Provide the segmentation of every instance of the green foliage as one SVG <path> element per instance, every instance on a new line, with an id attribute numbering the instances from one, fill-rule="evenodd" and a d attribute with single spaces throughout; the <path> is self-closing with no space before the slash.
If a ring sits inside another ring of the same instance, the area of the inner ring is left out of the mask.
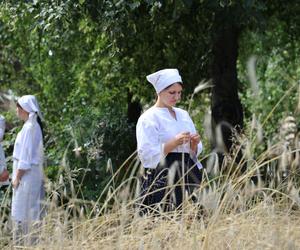
<path id="1" fill-rule="evenodd" d="M 0 3 L 0 91 L 6 92 L 10 88 L 17 96 L 30 93 L 37 95 L 46 119 L 45 123 L 47 163 L 46 172 L 51 181 L 60 177 L 60 173 L 65 174 L 65 168 L 71 168 L 78 187 L 83 180 L 81 189 L 85 197 L 95 199 L 111 175 L 106 172 L 107 161 L 111 157 L 114 170 L 135 150 L 134 127 L 128 121 L 126 116 L 129 93 L 133 95 L 133 99 L 147 105 L 153 100 L 154 94 L 145 79 L 146 74 L 162 68 L 171 67 L 179 68 L 184 80 L 185 94 L 182 106 L 191 108 L 191 114 L 202 136 L 204 136 L 204 116 L 209 110 L 209 91 L 195 95 L 191 103 L 189 99 L 200 80 L 211 78 L 212 45 L 219 28 L 226 22 L 238 27 L 242 35 L 240 39 L 239 63 L 240 94 L 245 110 L 246 121 L 250 121 L 254 112 L 263 121 L 282 97 L 299 78 L 299 32 L 297 28 L 299 4 L 296 0 L 288 2 L 280 1 L 270 3 L 262 0 L 247 0 L 239 1 L 213 0 L 140 1 L 142 0 L 118 1 L 86 0 L 45 1 L 19 1 L 7 0 Z M 266 136 L 272 136 L 278 129 L 278 122 L 287 114 L 294 113 L 298 95 L 295 87 L 286 99 L 280 103 L 264 126 Z M 253 54 L 257 56 L 257 75 L 259 86 L 259 96 L 253 96 L 247 76 L 246 60 Z M 8 131 L 4 147 L 10 156 L 18 127 Z M 19 125 L 10 113 L 6 117 L 13 128 Z M 75 157 L 73 149 L 81 147 L 80 156 Z M 210 143 L 204 138 L 206 151 Z M 61 161 L 66 158 L 67 165 Z"/>
<path id="2" fill-rule="evenodd" d="M 116 171 L 124 161 L 128 157 L 135 151 L 135 144 L 131 142 L 135 141 L 135 134 L 133 125 L 129 125 L 126 117 L 119 111 L 113 107 L 109 107 L 101 111 L 97 108 L 90 108 L 81 109 L 81 113 L 74 117 L 73 121 L 71 121 L 62 128 L 56 131 L 51 131 L 56 141 L 54 146 L 48 145 L 48 161 L 51 167 L 46 171 L 51 180 L 59 179 L 61 173 L 66 174 L 70 171 L 74 174 L 77 181 L 77 188 L 81 189 L 83 197 L 90 199 L 96 200 L 111 176 L 111 172 L 107 170 L 107 163 L 110 159 L 112 163 L 112 170 Z M 62 166 L 59 168 L 55 167 L 58 165 Z"/>
<path id="3" fill-rule="evenodd" d="M 282 119 L 289 115 L 293 115 L 299 118 L 299 114 L 297 109 L 297 105 L 299 97 L 299 80 L 300 75 L 299 66 L 299 51 L 300 47 L 296 39 L 296 33 L 294 38 L 290 39 L 286 32 L 287 28 L 287 20 L 279 20 L 274 18 L 269 20 L 270 24 L 263 35 L 257 32 L 253 32 L 249 30 L 245 32 L 241 40 L 242 47 L 240 51 L 239 70 L 241 83 L 241 97 L 246 113 L 246 117 L 249 122 L 252 118 L 252 114 L 256 114 L 262 123 L 270 116 L 264 125 L 265 138 L 268 138 L 278 132 Z M 254 93 L 252 88 L 250 88 L 246 63 L 252 55 L 256 56 L 256 72 L 258 88 L 258 94 Z"/>
<path id="4" fill-rule="evenodd" d="M 63 167 L 61 162 L 66 150 L 71 169 L 75 170 L 83 167 L 92 169 L 101 168 L 101 178 L 87 182 L 93 185 L 99 185 L 98 192 L 105 183 L 108 175 L 105 170 L 107 158 L 112 158 L 114 164 L 119 164 L 121 160 L 125 160 L 133 151 L 134 143 L 128 143 L 126 135 L 122 134 L 122 139 L 130 146 L 120 150 L 119 145 L 115 144 L 108 150 L 103 149 L 102 159 L 92 160 L 87 153 L 78 158 L 74 157 L 73 149 L 76 141 L 78 145 L 82 146 L 90 140 L 92 135 L 101 128 L 96 124 L 105 121 L 105 127 L 96 133 L 99 137 L 104 136 L 104 143 L 108 144 L 110 136 L 119 134 L 121 127 L 124 132 L 132 131 L 132 127 L 125 118 L 128 83 L 128 79 L 122 75 L 121 67 L 116 55 L 105 33 L 100 33 L 96 25 L 77 2 L 71 1 L 44 1 L 22 2 L 7 1 L 0 5 L 0 21 L 2 30 L 0 38 L 0 43 L 3 49 L 0 59 L 4 62 L 0 68 L 1 90 L 6 92 L 9 87 L 17 96 L 30 93 L 38 96 L 45 118 L 45 130 L 46 134 L 45 143 L 49 178 L 51 179 L 58 178 Z M 10 131 L 7 135 L 8 140 L 7 153 L 11 154 L 12 147 L 17 131 Z M 79 183 L 83 176 L 84 171 L 76 172 Z M 120 118 L 114 120 L 115 116 Z M 16 125 L 13 119 L 12 124 Z"/>

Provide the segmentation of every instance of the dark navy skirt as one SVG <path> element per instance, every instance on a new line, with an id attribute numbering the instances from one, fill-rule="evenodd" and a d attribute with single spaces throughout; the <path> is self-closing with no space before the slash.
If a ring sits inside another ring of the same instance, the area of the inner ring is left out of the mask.
<path id="1" fill-rule="evenodd" d="M 144 169 L 145 173 L 141 178 L 141 192 L 140 201 L 141 213 L 155 211 L 160 207 L 163 211 L 167 211 L 179 208 L 183 201 L 184 195 L 190 195 L 193 191 L 195 189 L 199 188 L 202 177 L 202 171 L 196 165 L 188 153 L 174 153 L 172 152 L 167 155 L 164 162 L 159 164 L 156 169 Z"/>

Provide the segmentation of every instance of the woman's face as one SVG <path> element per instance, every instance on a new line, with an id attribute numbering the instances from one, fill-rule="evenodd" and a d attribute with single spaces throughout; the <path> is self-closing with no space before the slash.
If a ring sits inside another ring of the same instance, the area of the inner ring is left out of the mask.
<path id="1" fill-rule="evenodd" d="M 29 115 L 29 113 L 27 112 L 18 105 L 17 106 L 16 111 L 17 115 L 19 118 L 20 119 L 24 121 L 26 121 L 28 119 Z"/>
<path id="2" fill-rule="evenodd" d="M 158 94 L 161 102 L 162 102 L 162 104 L 168 107 L 174 107 L 179 100 L 180 102 L 182 90 L 182 85 L 179 83 L 175 83 L 170 86 L 162 91 Z"/>

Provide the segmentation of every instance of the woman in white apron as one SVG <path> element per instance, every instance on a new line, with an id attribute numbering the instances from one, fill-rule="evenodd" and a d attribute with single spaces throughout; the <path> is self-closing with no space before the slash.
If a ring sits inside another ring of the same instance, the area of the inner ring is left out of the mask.
<path id="1" fill-rule="evenodd" d="M 8 180 L 9 176 L 9 174 L 6 168 L 6 163 L 4 151 L 2 147 L 2 143 L 5 131 L 5 119 L 1 114 L 0 116 L 0 187 L 3 185 L 5 185 L 7 180 Z"/>
<path id="2" fill-rule="evenodd" d="M 41 214 L 41 200 L 44 193 L 43 186 L 43 135 L 41 119 L 41 114 L 38 103 L 35 97 L 30 95 L 20 97 L 17 103 L 17 116 L 25 122 L 21 130 L 18 134 L 15 142 L 13 154 L 13 177 L 12 175 L 13 188 L 12 209 L 11 214 L 14 227 L 13 236 L 15 244 L 32 244 L 36 239 L 32 236 L 30 232 L 33 226 L 38 224 Z"/>
<path id="3" fill-rule="evenodd" d="M 184 199 L 184 194 L 187 192 L 190 196 L 194 190 L 200 186 L 202 175 L 201 171 L 202 165 L 198 162 L 197 157 L 202 150 L 202 145 L 200 137 L 195 128 L 194 124 L 187 111 L 175 107 L 176 103 L 180 101 L 183 83 L 180 75 L 177 69 L 164 69 L 147 76 L 147 80 L 154 86 L 157 94 L 157 100 L 155 104 L 141 115 L 138 121 L 136 129 L 137 145 L 137 149 L 139 157 L 144 168 L 144 175 L 141 181 L 141 199 L 139 202 L 142 208 L 142 213 L 150 211 L 154 211 L 161 207 L 165 210 L 176 208 L 180 208 Z M 168 191 L 170 187 L 168 177 L 172 173 L 171 169 L 174 169 L 173 173 L 173 193 Z"/>

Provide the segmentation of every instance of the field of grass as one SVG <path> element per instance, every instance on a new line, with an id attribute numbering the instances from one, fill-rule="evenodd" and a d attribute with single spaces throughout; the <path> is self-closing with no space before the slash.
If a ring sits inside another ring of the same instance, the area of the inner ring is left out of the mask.
<path id="1" fill-rule="evenodd" d="M 193 194 L 197 198 L 197 202 L 193 202 L 187 197 L 181 210 L 167 212 L 159 211 L 159 215 L 140 216 L 135 204 L 138 190 L 131 186 L 138 184 L 134 177 L 116 187 L 113 180 L 118 173 L 114 174 L 104 193 L 106 197 L 103 201 L 93 202 L 77 199 L 76 196 L 70 197 L 62 190 L 63 184 L 61 179 L 56 183 L 47 183 L 48 195 L 46 200 L 47 212 L 37 232 L 41 241 L 36 245 L 27 248 L 32 249 L 300 249 L 300 208 L 299 189 L 297 185 L 297 171 L 291 171 L 286 176 L 283 168 L 280 168 L 282 155 L 268 159 L 269 152 L 264 152 L 258 156 L 256 161 L 243 159 L 239 165 L 233 162 L 234 157 L 228 157 L 226 166 L 220 172 L 215 161 L 216 155 L 210 155 L 207 164 L 212 164 L 209 175 L 205 170 L 201 188 Z M 12 245 L 11 234 L 11 228 L 8 218 L 8 213 L 3 210 L 0 219 L 2 220 L 0 249 L 11 249 Z M 242 164 L 247 164 L 248 170 L 242 174 L 240 170 Z M 9 202 L 8 198 L 3 198 L 1 206 L 8 206 Z M 259 174 L 267 165 L 270 171 L 265 174 Z M 298 155 L 299 151 L 295 150 L 291 154 Z M 271 174 L 275 178 L 267 179 Z M 253 179 L 253 174 L 258 177 Z"/>

